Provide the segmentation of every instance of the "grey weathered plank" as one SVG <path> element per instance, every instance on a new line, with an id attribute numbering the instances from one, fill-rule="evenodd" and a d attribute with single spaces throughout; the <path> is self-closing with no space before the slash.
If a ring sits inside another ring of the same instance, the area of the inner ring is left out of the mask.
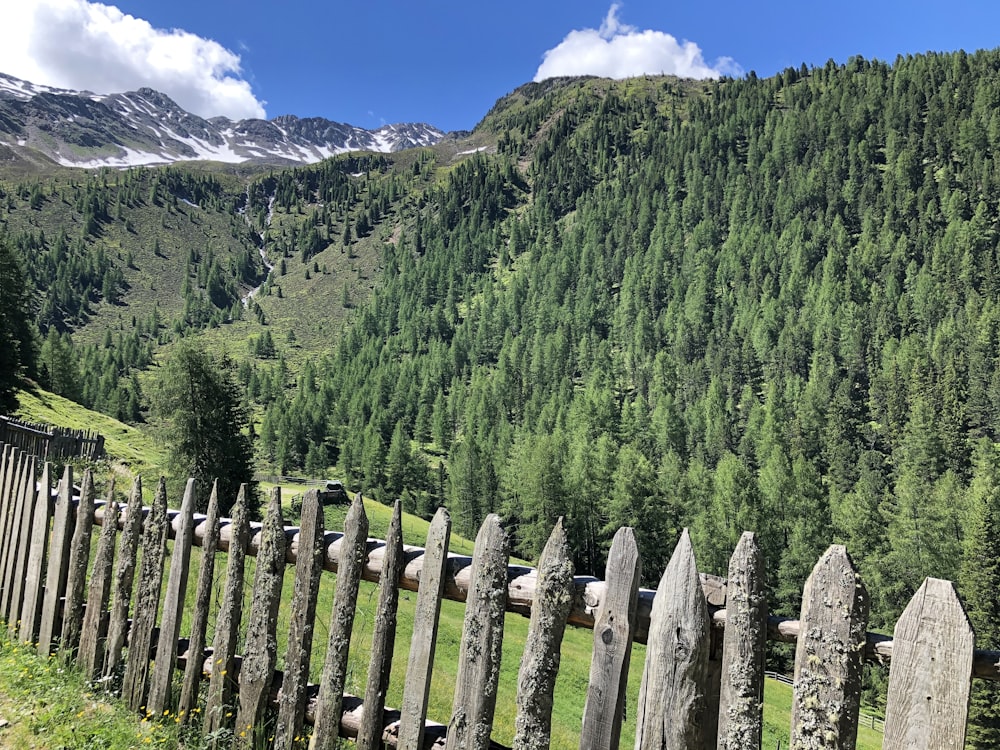
<path id="1" fill-rule="evenodd" d="M 297 538 L 297 559 L 291 608 L 291 615 L 277 722 L 274 735 L 274 749 L 287 750 L 299 745 L 303 726 L 312 642 L 314 633 L 316 604 L 325 553 L 323 508 L 317 489 L 307 491 L 302 504 L 300 528 Z"/>
<path id="2" fill-rule="evenodd" d="M 280 502 L 280 487 L 272 490 L 262 530 L 262 539 L 257 561 L 252 603 L 248 621 L 245 650 L 239 678 L 239 707 L 235 724 L 235 748 L 251 748 L 259 739 L 254 736 L 256 728 L 262 727 L 277 658 L 277 647 L 275 633 L 285 565 L 286 541 L 282 522 Z"/>
<path id="3" fill-rule="evenodd" d="M 31 532 L 29 552 L 25 580 L 25 591 L 21 614 L 20 640 L 25 643 L 36 643 L 44 595 L 45 569 L 49 537 L 49 529 L 52 512 L 51 485 L 51 463 L 45 462 L 35 498 L 35 511 Z"/>
<path id="4" fill-rule="evenodd" d="M 721 750 L 757 750 L 761 747 L 763 719 L 762 713 L 767 623 L 767 609 L 763 555 L 754 533 L 744 532 L 730 560 L 728 575 L 726 610 L 726 626 L 724 636 L 721 695 L 719 714 L 717 747 Z"/>
<path id="5" fill-rule="evenodd" d="M 168 533 L 166 488 L 165 479 L 161 477 L 150 511 L 146 519 L 142 543 L 143 553 L 139 573 L 136 606 L 129 634 L 125 674 L 123 679 L 122 698 L 132 711 L 143 711 L 146 705 L 152 640 L 158 611 Z"/>
<path id="6" fill-rule="evenodd" d="M 0 477 L 0 619 L 5 618 L 6 608 L 3 604 L 9 592 L 7 557 L 14 547 L 13 532 L 14 520 L 16 512 L 17 498 L 14 489 L 19 472 L 22 459 L 20 451 L 12 446 L 7 446 L 3 452 L 4 461 L 3 473 Z"/>
<path id="7" fill-rule="evenodd" d="M 952 582 L 928 577 L 912 599 L 896 624 L 893 637 L 894 652 L 890 670 L 883 749 L 888 750 L 924 750 L 964 747 L 974 645 L 974 634 Z"/>
<path id="8" fill-rule="evenodd" d="M 34 478 L 36 470 L 36 458 L 29 455 L 22 469 L 17 491 L 19 496 L 19 526 L 15 531 L 17 535 L 16 547 L 12 551 L 12 567 L 10 577 L 11 590 L 8 608 L 8 626 L 11 633 L 16 635 L 23 600 L 26 566 L 27 568 L 30 535 L 34 516 Z"/>
<path id="9" fill-rule="evenodd" d="M 483 523 L 477 535 L 473 556 L 471 585 L 466 606 L 452 714 L 448 726 L 446 750 L 484 750 L 489 747 L 499 677 L 503 633 L 509 552 L 507 535 L 496 514 L 489 514 Z"/>
<path id="10" fill-rule="evenodd" d="M 650 750 L 668 747 L 683 750 L 700 749 L 704 743 L 706 686 L 706 675 L 709 645 L 709 615 L 688 533 L 685 529 L 661 578 L 653 604 L 644 670 L 638 702 L 635 750 Z"/>
<path id="11" fill-rule="evenodd" d="M 517 688 L 517 708 L 513 746 L 517 750 L 545 750 L 550 746 L 551 718 L 555 685 L 560 663 L 560 649 L 574 592 L 573 582 L 574 570 L 562 517 L 557 522 L 539 558 L 537 588 L 519 673 Z"/>
<path id="12" fill-rule="evenodd" d="M 177 652 L 177 642 L 182 622 L 190 563 L 193 533 L 193 520 L 196 503 L 196 479 L 190 478 L 187 482 L 180 511 L 173 521 L 175 533 L 163 610 L 161 619 L 153 668 L 150 676 L 148 695 L 146 700 L 147 712 L 159 716 L 171 708 L 173 676 Z"/>
<path id="13" fill-rule="evenodd" d="M 184 723 L 190 722 L 193 716 L 192 709 L 196 708 L 198 703 L 198 695 L 203 674 L 203 657 L 215 570 L 215 560 L 220 534 L 219 520 L 220 516 L 218 493 L 218 480 L 213 485 L 207 509 L 207 514 L 201 527 L 203 528 L 201 562 L 189 637 L 188 658 L 186 662 L 178 708 L 178 715 Z"/>
<path id="14" fill-rule="evenodd" d="M 233 696 L 236 685 L 234 665 L 242 615 L 245 562 L 250 535 L 249 514 L 249 489 L 244 483 L 239 490 L 229 530 L 228 564 L 223 596 L 217 617 L 213 645 L 213 664 L 206 699 L 203 733 L 207 736 L 215 736 L 218 730 L 233 724 L 229 719 L 235 712 Z"/>
<path id="15" fill-rule="evenodd" d="M 129 614 L 137 560 L 138 548 L 143 521 L 142 490 L 141 476 L 135 477 L 129 496 L 121 536 L 119 542 L 114 581 L 114 591 L 108 624 L 108 630 L 102 674 L 109 685 L 117 675 L 122 662 L 122 652 L 125 645 L 129 624 Z"/>
<path id="16" fill-rule="evenodd" d="M 450 514 L 442 507 L 437 510 L 429 528 L 423 558 L 403 695 L 397 746 L 402 750 L 418 750 L 422 747 L 440 613 L 451 528 Z"/>
<path id="17" fill-rule="evenodd" d="M 369 525 L 360 493 L 357 493 L 346 516 L 338 561 L 336 588 L 325 661 L 320 683 L 313 731 L 310 741 L 310 750 L 332 750 L 337 747 L 341 717 L 343 696 L 346 682 L 351 632 L 354 620 L 359 586 L 367 554 L 367 537 Z"/>
<path id="18" fill-rule="evenodd" d="M 113 484 L 109 489 L 107 502 L 103 509 L 103 522 L 92 570 L 85 612 L 81 628 L 81 635 L 77 656 L 77 664 L 88 679 L 96 679 L 102 670 L 104 659 L 105 635 L 107 628 L 108 606 L 114 569 L 115 542 L 118 529 L 117 521 L 119 506 L 114 497 Z"/>
<path id="19" fill-rule="evenodd" d="M 62 600 L 65 595 L 69 565 L 69 554 L 72 537 L 71 525 L 74 524 L 75 512 L 72 500 L 72 468 L 68 465 L 64 468 L 63 477 L 59 484 L 53 517 L 49 557 L 46 574 L 45 592 L 39 629 L 37 650 L 39 655 L 47 657 L 52 651 L 53 642 L 57 634 L 57 628 L 61 631 Z"/>
<path id="20" fill-rule="evenodd" d="M 67 575 L 67 581 L 60 641 L 60 652 L 66 661 L 74 660 L 79 640 L 83 614 L 82 610 L 83 606 L 94 516 L 94 490 L 92 473 L 88 468 L 84 473 L 71 543 Z"/>
<path id="21" fill-rule="evenodd" d="M 607 591 L 595 620 L 592 659 L 580 741 L 580 750 L 608 750 L 618 747 L 633 638 L 636 625 L 636 613 L 641 564 L 633 529 L 626 527 L 616 531 L 610 550 L 605 575 Z"/>
<path id="22" fill-rule="evenodd" d="M 795 687 L 792 707 L 790 747 L 804 750 L 815 748 L 836 748 L 840 750 L 853 750 L 856 744 L 862 673 L 869 604 L 867 591 L 843 545 L 831 545 L 817 563 L 804 586 L 800 620 L 801 628 L 795 657 Z"/>
<path id="23" fill-rule="evenodd" d="M 398 594 L 398 580 L 404 565 L 401 512 L 401 501 L 397 499 L 394 504 L 392 516 L 388 530 L 376 618 L 372 638 L 372 648 L 365 693 L 362 719 L 356 742 L 360 750 L 381 750 L 381 739 L 383 728 L 383 714 L 390 677 L 397 620 Z"/>

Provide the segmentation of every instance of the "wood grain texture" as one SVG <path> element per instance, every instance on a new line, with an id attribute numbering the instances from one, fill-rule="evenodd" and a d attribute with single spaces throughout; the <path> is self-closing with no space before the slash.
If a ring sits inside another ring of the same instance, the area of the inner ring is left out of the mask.
<path id="1" fill-rule="evenodd" d="M 721 694 L 719 712 L 717 747 L 721 750 L 757 750 L 761 747 L 763 723 L 762 711 L 767 627 L 767 607 L 763 553 L 753 532 L 744 532 L 730 560 L 726 593 L 726 624 L 723 647 Z"/>
<path id="2" fill-rule="evenodd" d="M 219 536 L 219 521 L 220 513 L 218 493 L 218 480 L 213 485 L 207 508 L 207 514 L 202 524 L 203 530 L 202 552 L 190 630 L 188 652 L 193 655 L 202 654 L 205 646 L 216 560 Z M 196 657 L 186 661 L 180 697 L 178 703 L 178 715 L 184 723 L 191 723 L 193 716 L 192 709 L 197 708 L 200 685 L 203 676 L 201 659 Z"/>
<path id="3" fill-rule="evenodd" d="M 843 545 L 832 545 L 816 564 L 804 587 L 800 620 L 801 628 L 795 659 L 795 684 L 792 707 L 790 747 L 797 750 L 827 749 L 852 750 L 856 745 L 866 631 L 869 609 L 868 593 Z"/>
<path id="4" fill-rule="evenodd" d="M 893 631 L 894 657 L 890 670 L 886 712 L 884 750 L 924 750 L 964 747 L 971 682 L 970 677 L 974 644 L 974 633 L 952 582 L 928 577 L 903 612 Z"/>
<path id="5" fill-rule="evenodd" d="M 291 604 L 291 611 L 280 700 L 273 747 L 277 750 L 290 750 L 301 743 L 312 644 L 315 622 L 316 603 L 323 563 L 324 545 L 323 507 L 317 489 L 307 491 L 302 505 L 300 531 L 296 539 L 297 558 Z"/>
<path id="6" fill-rule="evenodd" d="M 466 606 L 453 707 L 447 735 L 447 750 L 484 750 L 489 747 L 499 678 L 504 619 L 509 552 L 507 535 L 496 514 L 489 514 L 478 532 L 473 554 L 472 583 Z"/>
<path id="7" fill-rule="evenodd" d="M 207 691 L 203 729 L 203 735 L 215 737 L 220 729 L 232 726 L 235 713 L 234 693 L 236 688 L 234 662 L 241 624 L 245 575 L 245 559 L 248 549 L 250 532 L 248 487 L 244 483 L 239 490 L 232 520 L 225 529 L 229 538 L 227 571 L 223 594 L 217 617 L 213 645 L 213 666 Z"/>
<path id="8" fill-rule="evenodd" d="M 244 655 L 239 678 L 239 708 L 235 719 L 234 748 L 251 748 L 261 739 L 255 736 L 255 728 L 263 726 L 265 712 L 269 704 L 269 695 L 277 659 L 276 625 L 283 581 L 286 551 L 286 540 L 281 516 L 280 487 L 272 490 L 265 517 L 253 588 L 254 595 L 248 620 Z"/>
<path id="9" fill-rule="evenodd" d="M 35 510 L 31 531 L 27 566 L 25 578 L 25 591 L 21 614 L 20 639 L 23 643 L 36 643 L 44 595 L 45 571 L 49 541 L 49 530 L 53 507 L 51 496 L 51 463 L 45 462 L 37 491 L 34 495 Z"/>
<path id="10" fill-rule="evenodd" d="M 653 605 L 647 644 L 645 667 L 639 692 L 635 748 L 639 750 L 659 750 L 664 747 L 679 750 L 700 750 L 704 742 L 707 668 L 709 648 L 709 618 L 706 600 L 702 591 L 690 538 L 685 528 L 662 576 Z"/>
<path id="11" fill-rule="evenodd" d="M 428 531 L 417 599 L 398 732 L 397 747 L 409 750 L 417 750 L 422 747 L 444 584 L 444 576 L 451 530 L 451 520 L 447 510 L 441 506 L 436 512 Z"/>
<path id="12" fill-rule="evenodd" d="M 60 651 L 66 661 L 74 660 L 79 640 L 90 550 L 94 516 L 94 490 L 92 473 L 89 469 L 85 471 L 81 485 L 81 491 L 70 548 L 66 592 L 60 641 Z"/>
<path id="13" fill-rule="evenodd" d="M 46 657 L 51 654 L 55 639 L 61 630 L 63 602 L 65 596 L 69 564 L 69 553 L 75 516 L 75 510 L 72 500 L 72 468 L 68 465 L 64 468 L 63 477 L 59 483 L 53 516 L 51 537 L 46 575 L 45 592 L 38 635 L 37 651 L 40 656 Z"/>
<path id="14" fill-rule="evenodd" d="M 162 614 L 160 619 L 159 634 L 146 704 L 148 713 L 159 716 L 172 707 L 172 688 L 176 655 L 176 645 L 184 613 L 184 606 L 190 566 L 193 531 L 193 519 L 197 491 L 196 480 L 192 478 L 187 481 L 180 512 L 173 521 L 175 532 Z"/>
<path id="15" fill-rule="evenodd" d="M 121 667 L 122 657 L 129 625 L 129 613 L 137 560 L 137 552 L 142 529 L 143 515 L 141 477 L 136 476 L 130 492 L 118 547 L 117 562 L 114 579 L 114 591 L 109 619 L 104 665 L 102 673 L 108 684 L 114 681 Z"/>
<path id="16" fill-rule="evenodd" d="M 102 528 L 93 564 L 85 611 L 81 627 L 81 636 L 77 654 L 77 665 L 88 680 L 98 679 L 103 668 L 108 615 L 108 607 L 114 570 L 114 547 L 118 529 L 116 523 L 106 523 Z M 116 517 L 118 513 L 118 503 L 114 498 L 112 485 L 108 493 L 108 501 L 101 511 L 107 516 Z"/>
<path id="17" fill-rule="evenodd" d="M 360 492 L 354 498 L 346 517 L 343 537 L 339 549 L 338 572 L 325 661 L 318 693 L 313 731 L 310 741 L 310 750 L 333 750 L 338 747 L 343 697 L 346 684 L 351 633 L 355 616 L 358 592 L 367 551 L 367 536 L 369 527 Z"/>
<path id="18" fill-rule="evenodd" d="M 518 678 L 514 738 L 512 747 L 518 750 L 546 750 L 550 745 L 553 698 L 560 662 L 560 649 L 573 596 L 573 579 L 574 569 L 562 517 L 557 522 L 541 554 L 538 564 L 537 594 L 533 607 Z"/>
<path id="19" fill-rule="evenodd" d="M 397 622 L 398 592 L 398 580 L 403 568 L 404 560 L 402 534 L 401 501 L 396 499 L 386 539 L 386 552 L 380 584 L 379 598 L 372 638 L 372 647 L 365 693 L 362 720 L 356 740 L 359 750 L 380 750 L 382 746 L 383 714 L 390 677 Z"/>

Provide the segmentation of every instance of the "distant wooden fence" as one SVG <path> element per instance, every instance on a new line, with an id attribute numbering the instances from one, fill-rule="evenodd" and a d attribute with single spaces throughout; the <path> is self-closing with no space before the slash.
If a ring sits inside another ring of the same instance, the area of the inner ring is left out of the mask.
<path id="1" fill-rule="evenodd" d="M 73 430 L 18 420 L 7 416 L 0 416 L 0 443 L 15 446 L 28 453 L 38 456 L 43 460 L 58 461 L 77 458 L 89 461 L 95 461 L 104 457 L 104 437 L 95 432 L 87 430 Z"/>
<path id="2" fill-rule="evenodd" d="M 762 581 L 763 561 L 754 534 L 745 532 L 733 556 L 727 582 L 698 574 L 689 537 L 683 533 L 656 591 L 639 590 L 640 558 L 631 528 L 615 534 L 604 581 L 574 575 L 565 532 L 557 523 L 535 569 L 508 565 L 508 537 L 496 515 L 485 519 L 472 558 L 447 554 L 451 526 L 446 510 L 437 511 L 424 550 L 402 545 L 400 504 L 396 503 L 386 542 L 367 539 L 368 524 L 359 495 L 349 510 L 343 533 L 326 532 L 317 491 L 307 493 L 299 528 L 283 527 L 278 490 L 271 493 L 262 525 L 248 522 L 247 499 L 241 492 L 232 519 L 220 519 L 214 492 L 206 516 L 194 513 L 194 483 L 189 481 L 180 511 L 169 510 L 162 479 L 151 508 L 142 508 L 139 479 L 123 508 L 110 490 L 105 504 L 97 503 L 89 470 L 83 477 L 76 513 L 69 467 L 54 494 L 50 466 L 13 447 L 3 445 L 0 474 L 0 615 L 20 640 L 73 660 L 92 678 L 120 684 L 123 697 L 133 709 L 155 717 L 170 709 L 212 738 L 231 737 L 232 747 L 303 748 L 311 726 L 310 748 L 333 748 L 339 737 L 352 737 L 361 748 L 497 748 L 491 738 L 506 610 L 531 614 L 518 680 L 514 748 L 548 748 L 552 698 L 566 623 L 594 629 L 590 678 L 583 711 L 580 748 L 618 747 L 632 642 L 646 641 L 645 667 L 636 710 L 636 748 L 760 748 L 766 638 L 797 642 L 791 729 L 792 748 L 854 748 L 858 724 L 863 659 L 890 661 L 884 748 L 962 747 L 971 678 L 1000 679 L 1000 652 L 975 651 L 972 631 L 951 582 L 928 578 L 905 610 L 891 639 L 866 632 L 869 596 L 844 548 L 835 544 L 820 558 L 804 588 L 799 620 L 768 618 Z M 425 720 L 441 598 L 466 602 L 451 720 L 447 726 Z M 381 582 L 365 696 L 345 694 L 350 637 L 361 579 Z M 392 658 L 399 587 L 418 591 L 402 705 L 396 710 L 384 705 Z M 338 574 L 321 683 L 308 684 L 319 582 L 324 569 Z M 284 671 L 277 672 L 277 615 L 286 563 L 296 566 Z M 204 547 L 188 633 L 180 633 L 193 544 Z M 210 648 L 206 642 L 217 551 L 229 552 Z M 257 556 L 249 612 L 242 612 L 246 555 Z M 266 720 L 274 738 L 258 736 Z M 169 576 L 162 582 L 171 536 Z"/>

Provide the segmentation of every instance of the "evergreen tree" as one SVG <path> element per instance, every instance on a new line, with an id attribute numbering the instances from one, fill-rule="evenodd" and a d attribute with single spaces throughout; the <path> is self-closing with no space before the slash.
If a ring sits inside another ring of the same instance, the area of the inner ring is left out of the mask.
<path id="1" fill-rule="evenodd" d="M 970 501 L 960 582 L 960 587 L 969 617 L 976 634 L 976 646 L 981 649 L 1000 649 L 1000 519 L 1000 445 L 982 441 L 977 448 L 977 459 L 970 494 Z M 966 746 L 978 750 L 1000 748 L 1000 683 L 974 679 Z"/>
<path id="2" fill-rule="evenodd" d="M 218 479 L 220 506 L 223 513 L 228 513 L 235 502 L 241 483 L 251 485 L 251 498 L 256 496 L 253 478 L 252 447 L 247 431 L 249 422 L 228 360 L 218 360 L 188 341 L 181 341 L 158 374 L 155 388 L 151 393 L 153 412 L 162 422 L 170 455 L 170 464 L 174 481 L 182 483 L 190 476 L 198 480 L 199 489 L 198 508 L 202 512 L 207 508 L 208 492 L 214 480 Z"/>

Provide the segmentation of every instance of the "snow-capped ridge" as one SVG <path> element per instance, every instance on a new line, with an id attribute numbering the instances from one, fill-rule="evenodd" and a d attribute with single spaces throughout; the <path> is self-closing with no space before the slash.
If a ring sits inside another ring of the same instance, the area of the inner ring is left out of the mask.
<path id="1" fill-rule="evenodd" d="M 224 117 L 203 118 L 185 111 L 167 95 L 147 87 L 128 92 L 98 95 L 38 85 L 0 73 L 0 144 L 41 152 L 63 166 L 96 167 L 118 167 L 159 164 L 190 160 L 207 160 L 237 163 L 252 161 L 275 161 L 283 163 L 313 163 L 347 151 L 393 152 L 408 148 L 433 145 L 445 137 L 445 133 L 425 123 L 397 123 L 370 130 L 317 117 L 302 118 L 286 113 L 270 120 L 250 119 L 234 121 Z"/>

